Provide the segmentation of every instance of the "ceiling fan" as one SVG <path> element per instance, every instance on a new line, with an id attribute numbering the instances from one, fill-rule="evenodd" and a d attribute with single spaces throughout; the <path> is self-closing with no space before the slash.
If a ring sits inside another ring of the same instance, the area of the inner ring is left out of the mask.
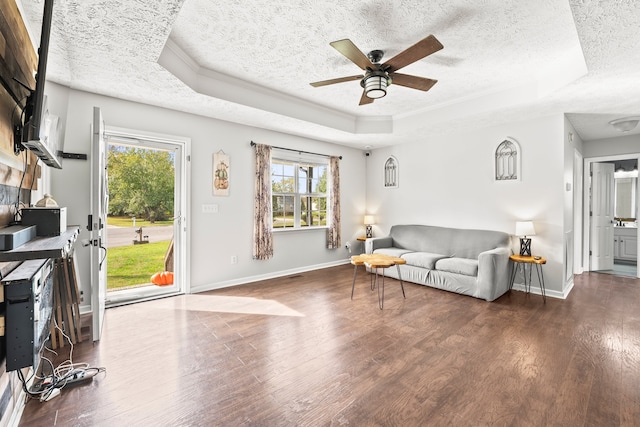
<path id="1" fill-rule="evenodd" d="M 388 86 L 392 83 L 407 87 L 424 91 L 428 91 L 438 80 L 397 73 L 400 69 L 444 48 L 434 35 L 430 35 L 395 56 L 383 64 L 379 63 L 383 56 L 384 52 L 380 50 L 372 50 L 367 56 L 349 39 L 338 40 L 329 44 L 359 67 L 366 71 L 364 75 L 356 75 L 310 83 L 314 88 L 348 81 L 360 80 L 360 84 L 364 90 L 359 105 L 372 103 L 375 99 L 384 97 Z"/>

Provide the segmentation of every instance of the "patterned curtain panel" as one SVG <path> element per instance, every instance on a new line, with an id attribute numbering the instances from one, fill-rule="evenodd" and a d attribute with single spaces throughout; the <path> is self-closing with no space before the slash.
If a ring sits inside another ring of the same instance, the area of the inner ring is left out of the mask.
<path id="1" fill-rule="evenodd" d="M 336 249 L 341 247 L 341 237 L 340 190 L 339 167 L 339 157 L 333 156 L 330 159 L 330 186 L 328 208 L 328 213 L 329 217 L 327 233 L 327 249 Z"/>
<path id="2" fill-rule="evenodd" d="M 271 187 L 271 146 L 259 144 L 255 144 L 255 151 L 256 158 L 255 181 L 254 210 L 254 234 L 253 255 L 254 259 L 263 260 L 273 258 L 272 208 Z"/>

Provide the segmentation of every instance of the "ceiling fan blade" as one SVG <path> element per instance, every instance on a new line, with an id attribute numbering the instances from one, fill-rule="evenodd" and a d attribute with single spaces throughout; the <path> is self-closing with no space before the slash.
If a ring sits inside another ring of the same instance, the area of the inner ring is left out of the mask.
<path id="1" fill-rule="evenodd" d="M 371 62 L 368 58 L 350 39 L 346 39 L 335 41 L 329 44 L 351 61 L 365 71 L 368 67 L 371 68 L 375 68 Z"/>
<path id="2" fill-rule="evenodd" d="M 391 77 L 392 79 L 392 84 L 395 84 L 407 87 L 424 91 L 428 91 L 436 82 L 437 84 L 437 80 L 415 76 L 397 73 L 393 73 Z"/>
<path id="3" fill-rule="evenodd" d="M 443 49 L 443 45 L 432 35 L 430 35 L 412 46 L 401 52 L 382 65 L 382 68 L 390 72 L 394 72 L 433 53 L 439 50 Z"/>
<path id="4" fill-rule="evenodd" d="M 364 75 L 356 75 L 354 76 L 350 76 L 346 77 L 338 78 L 310 83 L 311 86 L 315 87 L 319 87 L 333 84 L 362 79 Z"/>
<path id="5" fill-rule="evenodd" d="M 359 105 L 363 105 L 373 103 L 374 101 L 374 99 L 367 97 L 365 91 L 363 91 L 359 104 Z"/>

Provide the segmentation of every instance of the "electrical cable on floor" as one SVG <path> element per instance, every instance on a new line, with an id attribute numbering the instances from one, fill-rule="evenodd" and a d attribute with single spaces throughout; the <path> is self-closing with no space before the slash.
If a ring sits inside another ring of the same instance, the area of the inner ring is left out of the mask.
<path id="1" fill-rule="evenodd" d="M 41 363 L 45 362 L 50 366 L 51 374 L 43 376 L 37 375 L 35 371 L 28 379 L 25 379 L 21 369 L 17 371 L 18 377 L 22 383 L 23 389 L 27 397 L 36 398 L 43 402 L 50 400 L 59 395 L 62 389 L 69 384 L 77 382 L 91 379 L 101 373 L 106 373 L 106 368 L 102 367 L 92 367 L 85 363 L 73 363 L 73 356 L 74 345 L 68 335 L 58 326 L 57 322 L 53 319 L 55 326 L 69 342 L 70 348 L 69 358 L 58 365 L 58 367 L 54 367 L 53 362 L 42 354 L 44 350 L 48 351 L 57 356 L 56 352 L 48 348 L 43 345 L 39 365 L 33 369 L 38 370 Z M 39 381 L 30 389 L 27 384 L 33 379 Z"/>

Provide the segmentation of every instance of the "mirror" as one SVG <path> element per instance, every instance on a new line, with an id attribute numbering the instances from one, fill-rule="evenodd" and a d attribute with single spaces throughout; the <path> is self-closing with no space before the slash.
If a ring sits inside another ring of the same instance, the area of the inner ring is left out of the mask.
<path id="1" fill-rule="evenodd" d="M 623 220 L 631 221 L 635 221 L 637 209 L 637 202 L 636 198 L 637 190 L 637 185 L 638 177 L 621 177 L 615 176 L 615 217 Z"/>

